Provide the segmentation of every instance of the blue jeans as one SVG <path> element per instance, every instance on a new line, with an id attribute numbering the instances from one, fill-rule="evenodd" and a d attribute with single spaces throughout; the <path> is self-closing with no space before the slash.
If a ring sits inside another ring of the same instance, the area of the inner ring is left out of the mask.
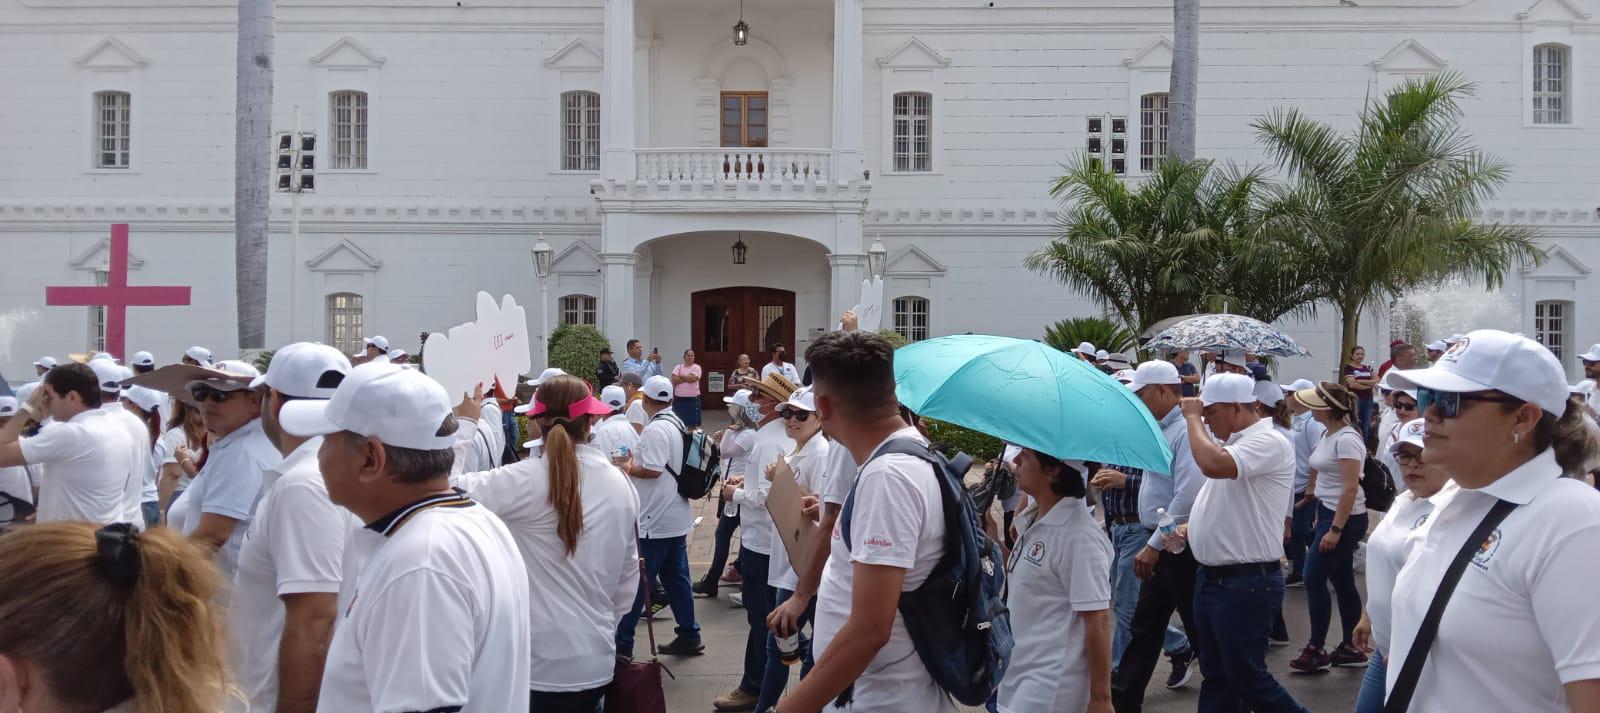
<path id="1" fill-rule="evenodd" d="M 1255 713 L 1308 713 L 1270 674 L 1265 662 L 1272 615 L 1283 595 L 1283 575 L 1279 573 L 1221 577 L 1208 576 L 1208 569 L 1202 566 L 1197 570 L 1194 609 L 1194 631 L 1190 632 L 1193 646 L 1197 650 L 1203 681 L 1197 709 L 1198 713 L 1236 713 L 1247 708 Z"/>
<path id="2" fill-rule="evenodd" d="M 1376 402 L 1371 399 L 1358 401 L 1358 411 L 1360 423 L 1360 428 L 1363 439 L 1370 437 L 1372 430 L 1372 420 L 1376 406 Z"/>
<path id="3" fill-rule="evenodd" d="M 1354 628 L 1362 613 L 1362 604 L 1353 569 L 1353 556 L 1358 544 L 1367 531 L 1368 514 L 1352 515 L 1348 518 L 1337 546 L 1329 552 L 1321 552 L 1318 545 L 1331 526 L 1335 513 L 1325 505 L 1319 505 L 1316 525 L 1303 576 L 1305 582 L 1311 633 L 1309 644 L 1320 646 L 1325 645 L 1331 619 L 1333 602 L 1328 589 L 1330 583 L 1337 595 L 1342 629 L 1341 642 L 1349 642 Z"/>
<path id="4" fill-rule="evenodd" d="M 1382 652 L 1374 648 L 1369 660 L 1356 701 L 1354 713 L 1382 713 L 1384 707 L 1386 692 L 1386 662 Z"/>
<path id="5" fill-rule="evenodd" d="M 155 501 L 145 501 L 141 503 L 141 511 L 147 528 L 155 527 L 160 521 L 160 514 L 159 502 Z"/>
<path id="6" fill-rule="evenodd" d="M 740 518 L 738 514 L 730 517 L 723 514 L 724 501 L 719 498 L 718 503 L 718 522 L 714 537 L 714 549 L 713 558 L 705 579 L 714 583 L 718 581 L 727 561 L 731 546 L 731 537 L 740 524 Z"/>
<path id="7" fill-rule="evenodd" d="M 645 562 L 646 581 L 659 577 L 667 593 L 667 599 L 676 621 L 676 636 L 691 641 L 700 641 L 700 629 L 696 621 L 686 551 L 686 536 L 640 539 L 639 548 Z M 645 606 L 646 594 L 642 590 L 636 597 L 631 611 L 621 619 L 615 641 L 619 655 L 632 657 L 637 623 Z"/>
<path id="8" fill-rule="evenodd" d="M 1303 573 L 1308 548 L 1312 546 L 1315 518 L 1318 507 L 1316 502 L 1302 506 L 1297 503 L 1303 493 L 1295 493 L 1296 503 L 1293 510 L 1290 525 L 1290 537 L 1285 549 L 1293 572 Z"/>
<path id="9" fill-rule="evenodd" d="M 770 557 L 741 545 L 740 556 L 742 581 L 740 586 L 747 619 L 748 628 L 742 675 L 739 688 L 751 694 L 760 695 L 767 662 L 767 630 L 766 619 L 773 607 L 773 590 L 767 583 Z"/>
<path id="10" fill-rule="evenodd" d="M 766 663 L 758 700 L 755 710 L 759 713 L 777 705 L 778 701 L 785 689 L 789 678 L 790 667 L 781 661 L 777 638 L 768 630 L 766 642 Z M 801 656 L 801 675 L 802 679 L 808 674 L 814 664 L 810 637 L 803 633 L 798 637 Z M 773 609 L 782 604 L 793 596 L 793 591 L 784 589 L 773 589 L 775 596 Z M 814 616 L 816 600 L 812 599 L 797 625 L 802 629 Z"/>
<path id="11" fill-rule="evenodd" d="M 1119 662 L 1131 636 L 1130 631 L 1141 583 L 1134 572 L 1134 558 L 1147 543 L 1152 531 L 1138 523 L 1112 524 L 1109 533 L 1114 552 L 1114 558 L 1110 578 L 1113 600 L 1113 611 L 1115 618 L 1115 629 L 1112 642 L 1112 658 L 1113 668 Z M 1182 651 L 1188 646 L 1188 641 L 1183 632 L 1169 624 L 1162 649 L 1169 655 Z"/>
<path id="12" fill-rule="evenodd" d="M 674 397 L 671 405 L 674 412 L 683 421 L 684 425 L 691 429 L 700 426 L 702 421 L 700 397 Z"/>

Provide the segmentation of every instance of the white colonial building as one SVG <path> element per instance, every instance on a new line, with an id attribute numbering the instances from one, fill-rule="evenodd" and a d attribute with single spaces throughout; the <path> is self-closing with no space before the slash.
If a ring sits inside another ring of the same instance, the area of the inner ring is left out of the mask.
<path id="1" fill-rule="evenodd" d="M 538 332 L 541 288 L 529 253 L 541 236 L 555 248 L 546 308 L 552 322 L 594 323 L 617 344 L 636 336 L 674 362 L 691 345 L 713 369 L 782 341 L 796 354 L 856 299 L 874 242 L 885 246 L 885 321 L 913 339 L 970 331 L 1036 337 L 1053 320 L 1098 312 L 1091 303 L 1019 264 L 1050 237 L 1059 208 L 1046 191 L 1064 158 L 1090 145 L 1089 124 L 1099 123 L 1099 148 L 1135 181 L 1164 150 L 1171 27 L 1170 0 L 393 0 L 277 0 L 274 128 L 315 130 L 315 192 L 301 197 L 297 239 L 289 195 L 272 201 L 269 343 L 318 339 L 354 352 L 363 334 L 383 334 L 413 352 L 418 334 L 470 319 L 475 289 L 515 294 Z M 228 352 L 234 343 L 233 216 L 234 5 L 229 0 L 0 0 L 0 371 L 18 378 L 36 355 L 83 351 L 101 339 L 104 315 L 97 308 L 45 306 L 45 287 L 105 281 L 109 224 L 132 224 L 131 284 L 193 286 L 193 306 L 130 309 L 128 346 L 171 361 L 191 342 Z M 1577 377 L 1574 345 L 1600 339 L 1600 277 L 1600 95 L 1600 0 L 1204 0 L 1202 21 L 1198 153 L 1243 164 L 1266 163 L 1248 123 L 1274 107 L 1295 106 L 1347 127 L 1363 102 L 1408 77 L 1455 69 L 1480 84 L 1466 121 L 1482 146 L 1513 164 L 1513 177 L 1483 218 L 1536 226 L 1552 259 L 1509 278 L 1503 324 L 1555 344 Z M 1286 376 L 1327 373 L 1338 330 L 1327 310 L 1320 322 L 1288 325 L 1322 359 L 1285 361 Z M 1373 315 L 1362 334 L 1375 353 L 1387 339 L 1386 315 Z M 748 26 L 748 43 L 735 43 L 735 23 Z"/>

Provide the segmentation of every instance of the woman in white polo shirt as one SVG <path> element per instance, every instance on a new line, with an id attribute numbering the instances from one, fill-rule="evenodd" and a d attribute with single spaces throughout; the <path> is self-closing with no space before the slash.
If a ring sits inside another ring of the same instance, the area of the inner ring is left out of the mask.
<path id="1" fill-rule="evenodd" d="M 1008 561 L 1007 602 L 1016 639 L 1009 666 L 998 690 L 996 709 L 1004 713 L 1108 713 L 1112 710 L 1110 683 L 1110 570 L 1112 547 L 1082 499 L 1086 491 L 1084 477 L 1074 465 L 1024 447 L 1014 461 L 1019 488 L 1030 497 L 1030 502 L 1015 518 L 1018 539 Z"/>
<path id="2" fill-rule="evenodd" d="M 1296 397 L 1327 430 L 1310 457 L 1309 495 L 1302 499 L 1302 506 L 1317 501 L 1316 523 L 1303 575 L 1306 588 L 1311 631 L 1310 642 L 1290 666 L 1306 673 L 1334 666 L 1366 665 L 1368 658 L 1351 644 L 1351 635 L 1361 616 L 1362 605 L 1354 574 L 1354 551 L 1367 530 L 1367 515 L 1360 480 L 1366 452 L 1365 441 L 1353 419 L 1358 402 L 1354 394 L 1341 385 L 1324 382 L 1296 393 Z M 1327 589 L 1331 583 L 1337 598 L 1342 630 L 1341 643 L 1330 653 L 1324 647 L 1332 615 L 1332 600 Z"/>
<path id="3" fill-rule="evenodd" d="M 1387 672 L 1389 702 L 1408 705 L 1410 713 L 1456 713 L 1460 711 L 1516 711 L 1520 713 L 1559 713 L 1600 710 L 1600 608 L 1594 605 L 1595 553 L 1600 551 L 1600 494 L 1574 477 L 1597 448 L 1583 420 L 1582 402 L 1570 401 L 1562 363 L 1544 347 L 1529 339 L 1490 329 L 1469 333 L 1428 369 L 1397 372 L 1393 380 L 1400 388 L 1416 389 L 1425 424 L 1425 460 L 1449 473 L 1461 489 L 1410 536 L 1418 540 L 1395 582 Z M 1446 585 L 1445 572 L 1463 554 L 1459 578 L 1443 608 L 1432 644 L 1413 650 L 1426 615 Z M 1415 655 L 1421 665 L 1414 686 L 1404 672 Z"/>
<path id="4" fill-rule="evenodd" d="M 1400 425 L 1390 450 L 1405 488 L 1368 538 L 1365 571 L 1368 597 L 1365 611 L 1353 634 L 1353 644 L 1371 656 L 1357 699 L 1355 713 L 1382 713 L 1384 703 L 1386 658 L 1389 654 L 1390 612 L 1390 595 L 1394 589 L 1395 579 L 1415 541 L 1408 535 L 1424 524 L 1432 513 L 1447 502 L 1457 488 L 1443 469 L 1425 463 L 1423 458 L 1425 423 L 1421 418 Z M 1398 411 L 1402 405 L 1397 397 L 1395 407 Z M 1408 413 L 1415 413 L 1415 403 Z"/>
<path id="5" fill-rule="evenodd" d="M 636 492 L 606 454 L 587 444 L 592 421 L 614 410 L 591 396 L 587 383 L 563 374 L 541 384 L 529 413 L 545 438 L 540 455 L 492 470 L 461 475 L 459 487 L 505 522 L 526 564 L 530 590 L 532 650 L 530 683 L 532 711 L 559 713 L 596 713 L 614 671 L 616 650 L 614 639 L 618 620 L 629 611 L 639 590 L 639 563 L 635 532 L 639 506 Z"/>

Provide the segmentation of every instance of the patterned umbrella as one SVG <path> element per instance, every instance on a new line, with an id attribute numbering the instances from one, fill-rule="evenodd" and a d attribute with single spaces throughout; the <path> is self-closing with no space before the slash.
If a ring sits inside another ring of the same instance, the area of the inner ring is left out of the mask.
<path id="1" fill-rule="evenodd" d="M 1311 356 L 1310 351 L 1302 347 L 1286 334 L 1270 325 L 1255 319 L 1239 315 L 1221 314 L 1197 315 L 1167 328 L 1155 336 L 1144 348 L 1157 351 L 1170 351 L 1247 352 L 1256 354 L 1282 356 Z"/>

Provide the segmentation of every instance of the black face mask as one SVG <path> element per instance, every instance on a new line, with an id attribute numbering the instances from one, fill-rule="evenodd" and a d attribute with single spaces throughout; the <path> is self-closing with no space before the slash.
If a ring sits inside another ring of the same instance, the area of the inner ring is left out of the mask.
<path id="1" fill-rule="evenodd" d="M 786 352 L 776 352 L 776 358 L 780 361 L 786 361 L 787 356 Z"/>

